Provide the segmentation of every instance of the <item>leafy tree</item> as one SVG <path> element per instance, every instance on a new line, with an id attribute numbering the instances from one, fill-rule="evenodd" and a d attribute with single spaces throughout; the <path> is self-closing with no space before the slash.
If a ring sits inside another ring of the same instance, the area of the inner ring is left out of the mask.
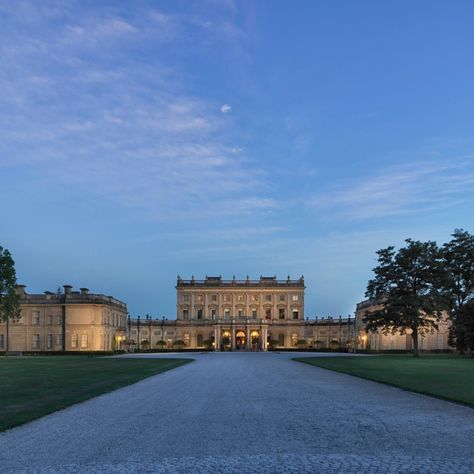
<path id="1" fill-rule="evenodd" d="M 469 310 L 463 311 L 464 306 L 473 301 L 474 297 L 474 236 L 468 232 L 461 229 L 456 229 L 452 235 L 453 239 L 449 242 L 443 245 L 443 255 L 448 275 L 445 286 L 445 290 L 448 298 L 449 304 L 451 324 L 449 338 L 449 343 L 461 352 L 469 349 L 467 328 L 469 327 Z"/>
<path id="2" fill-rule="evenodd" d="M 307 344 L 307 343 L 306 339 L 299 339 L 296 344 L 300 350 L 301 349 L 306 348 Z"/>
<path id="3" fill-rule="evenodd" d="M 373 331 L 380 329 L 386 334 L 399 332 L 403 334 L 410 330 L 413 342 L 413 353 L 416 358 L 419 354 L 418 345 L 419 336 L 438 328 L 438 323 L 444 310 L 447 306 L 445 297 L 441 289 L 445 281 L 446 275 L 443 265 L 442 253 L 434 241 L 422 242 L 408 239 L 404 241 L 408 244 L 396 253 L 393 246 L 377 251 L 378 259 L 378 265 L 373 270 L 376 276 L 368 282 L 366 296 L 381 305 L 381 309 L 371 312 L 367 312 L 364 319 L 368 330 Z"/>
<path id="4" fill-rule="evenodd" d="M 471 352 L 472 356 L 474 356 L 474 299 L 472 299 L 462 306 L 459 311 L 457 315 L 456 325 L 463 338 L 463 349 Z"/>
<path id="5" fill-rule="evenodd" d="M 14 321 L 19 319 L 20 315 L 20 306 L 19 301 L 20 299 L 16 292 L 16 274 L 14 261 L 9 251 L 0 246 L 0 322 L 6 322 L 6 343 L 5 348 L 7 352 L 9 349 L 9 324 L 10 320 Z"/>

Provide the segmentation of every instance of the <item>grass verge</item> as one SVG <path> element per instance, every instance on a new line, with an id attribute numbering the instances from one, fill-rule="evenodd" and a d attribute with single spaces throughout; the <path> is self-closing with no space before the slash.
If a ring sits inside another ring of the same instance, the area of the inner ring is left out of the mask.
<path id="1" fill-rule="evenodd" d="M 323 368 L 395 386 L 404 389 L 468 405 L 474 408 L 474 359 L 451 355 L 424 355 L 416 359 L 410 355 L 382 355 L 380 356 L 356 357 L 340 357 L 296 358 L 295 360 Z"/>
<path id="2" fill-rule="evenodd" d="M 147 377 L 172 369 L 191 361 L 190 359 L 118 359 L 99 357 L 70 356 L 52 357 L 14 357 L 0 358 L 0 378 L 1 382 L 0 397 L 0 431 L 14 427 L 71 405 L 136 382 Z"/>

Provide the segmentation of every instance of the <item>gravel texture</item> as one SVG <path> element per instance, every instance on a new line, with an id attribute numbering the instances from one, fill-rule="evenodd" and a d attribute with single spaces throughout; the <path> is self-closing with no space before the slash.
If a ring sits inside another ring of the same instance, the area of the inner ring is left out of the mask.
<path id="1" fill-rule="evenodd" d="M 194 362 L 55 413 L 28 424 L 0 434 L 0 472 L 48 473 L 203 472 L 251 472 L 274 473 L 278 472 L 441 473 L 474 473 L 474 409 L 292 361 L 293 353 L 195 353 L 184 356 L 196 359 Z"/>

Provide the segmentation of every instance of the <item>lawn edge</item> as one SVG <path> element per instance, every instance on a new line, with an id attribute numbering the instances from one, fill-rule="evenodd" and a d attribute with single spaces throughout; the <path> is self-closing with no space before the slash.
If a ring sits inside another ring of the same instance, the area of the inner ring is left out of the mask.
<path id="1" fill-rule="evenodd" d="M 389 382 L 380 380 L 370 377 L 363 376 L 351 373 L 347 371 L 339 369 L 333 369 L 320 366 L 304 360 L 305 359 L 314 359 L 314 357 L 303 357 L 301 358 L 292 358 L 291 360 L 298 362 L 304 363 L 321 369 L 333 372 L 340 373 L 361 379 L 401 389 L 401 390 L 426 396 L 468 407 L 474 410 L 474 403 L 467 402 L 444 396 L 435 394 L 421 390 L 419 390 Z"/>
<path id="2" fill-rule="evenodd" d="M 182 361 L 180 365 L 163 370 L 154 374 L 151 374 L 137 380 L 128 384 L 113 387 L 113 386 L 106 390 L 96 394 L 92 394 L 92 396 L 85 397 L 68 404 L 65 404 L 44 413 L 37 417 L 34 417 L 16 424 L 3 428 L 0 427 L 0 436 L 8 431 L 38 420 L 42 418 L 74 406 L 113 392 L 120 389 L 132 386 L 154 376 L 157 376 L 168 371 L 177 369 L 191 362 L 195 361 L 195 359 L 189 358 L 170 358 L 170 359 Z"/>

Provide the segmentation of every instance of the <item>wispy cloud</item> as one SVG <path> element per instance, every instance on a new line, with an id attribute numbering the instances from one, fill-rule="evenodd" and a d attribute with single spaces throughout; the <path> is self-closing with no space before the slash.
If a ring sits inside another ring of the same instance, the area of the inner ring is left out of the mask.
<path id="1" fill-rule="evenodd" d="M 268 194 L 267 174 L 231 136 L 230 125 L 224 120 L 215 103 L 192 92 L 179 66 L 165 61 L 166 49 L 155 50 L 156 46 L 165 42 L 179 50 L 191 21 L 187 18 L 154 10 L 128 17 L 117 9 L 84 10 L 79 17 L 59 3 L 47 11 L 30 2 L 21 2 L 22 17 L 12 7 L 2 9 L 14 25 L 4 34 L 9 39 L 0 45 L 0 52 L 7 62 L 0 70 L 0 104 L 3 112 L 0 118 L 0 166 L 25 166 L 48 185 L 56 183 L 109 199 L 122 205 L 137 207 L 158 218 L 185 216 L 193 220 L 207 217 L 258 214 L 273 210 L 278 205 Z M 219 110 L 224 114 L 230 112 L 232 106 L 225 104 Z"/>
<path id="2" fill-rule="evenodd" d="M 412 214 L 453 207 L 461 203 L 474 201 L 474 157 L 463 157 L 455 159 L 439 161 L 420 161 L 409 164 L 388 167 L 365 177 L 355 182 L 346 182 L 335 187 L 326 189 L 322 193 L 312 196 L 308 203 L 311 208 L 321 211 L 329 211 L 349 218 L 358 220 Z"/>

